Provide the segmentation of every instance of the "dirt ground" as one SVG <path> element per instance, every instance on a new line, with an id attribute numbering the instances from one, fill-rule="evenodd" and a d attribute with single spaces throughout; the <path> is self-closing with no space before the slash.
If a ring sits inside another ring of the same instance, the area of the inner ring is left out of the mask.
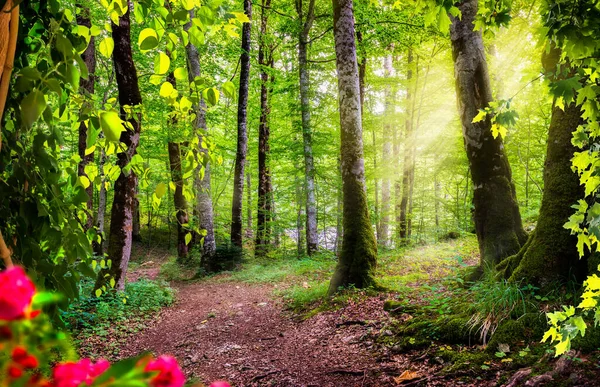
<path id="1" fill-rule="evenodd" d="M 393 386 L 400 384 L 394 380 L 405 371 L 415 371 L 419 376 L 415 381 L 426 378 L 439 367 L 422 361 L 418 364 L 411 363 L 407 357 L 382 353 L 373 341 L 374 336 L 386 334 L 384 326 L 388 319 L 387 312 L 383 311 L 385 296 L 368 298 L 358 304 L 351 301 L 341 309 L 321 313 L 302 321 L 285 312 L 282 303 L 272 296 L 274 285 L 256 286 L 240 283 L 208 281 L 196 283 L 178 283 L 173 285 L 178 289 L 177 304 L 166 309 L 142 333 L 130 337 L 126 343 L 122 343 L 122 356 L 132 356 L 144 351 L 172 354 L 179 359 L 188 377 L 206 383 L 216 380 L 226 380 L 236 386 Z M 449 384 L 431 381 L 428 385 Z M 488 385 L 484 381 L 472 385 Z M 450 385 L 471 385 L 463 382 Z"/>

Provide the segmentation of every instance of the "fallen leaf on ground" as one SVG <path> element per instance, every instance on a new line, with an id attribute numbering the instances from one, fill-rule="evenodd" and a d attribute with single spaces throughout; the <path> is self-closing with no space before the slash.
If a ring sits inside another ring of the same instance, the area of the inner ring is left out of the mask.
<path id="1" fill-rule="evenodd" d="M 408 381 L 419 378 L 420 376 L 417 372 L 406 370 L 399 376 L 394 378 L 394 380 L 396 384 L 400 384 L 406 381 Z"/>

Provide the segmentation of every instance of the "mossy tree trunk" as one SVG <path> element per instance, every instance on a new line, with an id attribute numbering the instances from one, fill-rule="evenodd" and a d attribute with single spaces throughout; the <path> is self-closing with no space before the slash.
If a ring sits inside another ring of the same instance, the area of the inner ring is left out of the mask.
<path id="1" fill-rule="evenodd" d="M 196 198 L 196 204 L 194 207 L 194 214 L 197 220 L 199 230 L 204 230 L 204 235 L 195 232 L 193 238 L 193 244 L 201 244 L 201 266 L 205 271 L 210 272 L 218 265 L 214 262 L 216 251 L 216 243 L 214 233 L 214 225 L 213 204 L 211 194 L 211 187 L 210 158 L 208 154 L 208 150 L 202 146 L 204 138 L 208 136 L 208 131 L 206 121 L 206 106 L 201 94 L 198 92 L 199 102 L 193 106 L 196 115 L 196 119 L 194 123 L 195 133 L 198 136 L 200 145 L 197 151 L 197 158 L 201 163 L 196 170 L 194 176 L 194 183 Z M 188 70 L 188 80 L 191 85 L 195 78 L 200 76 L 201 70 L 198 49 L 190 42 L 186 47 L 186 51 Z M 191 28 L 191 22 L 184 27 L 187 29 Z"/>
<path id="2" fill-rule="evenodd" d="M 334 34 L 338 80 L 339 102 L 341 133 L 341 165 L 343 188 L 343 223 L 344 235 L 340 257 L 329 287 L 328 295 L 332 295 L 341 287 L 352 285 L 361 288 L 374 284 L 372 273 L 376 266 L 377 248 L 375 237 L 372 229 L 367 202 L 364 167 L 360 95 L 352 0 L 333 0 Z"/>
<path id="3" fill-rule="evenodd" d="M 401 244 L 406 244 L 410 235 L 409 227 L 410 229 L 409 221 L 410 211 L 409 207 L 411 179 L 411 169 L 413 164 L 411 152 L 412 146 L 413 107 L 413 93 L 412 87 L 413 77 L 413 53 L 412 48 L 409 48 L 407 54 L 407 76 L 406 111 L 404 141 L 404 149 L 402 173 L 401 186 L 402 193 L 400 198 L 398 226 L 398 236 Z"/>
<path id="4" fill-rule="evenodd" d="M 462 124 L 464 141 L 472 177 L 474 190 L 474 220 L 481 258 L 481 270 L 492 268 L 504 258 L 517 252 L 528 238 L 523 228 L 510 167 L 501 137 L 492 137 L 490 119 L 475 123 L 471 121 L 478 114 L 478 110 L 487 107 L 492 100 L 492 90 L 485 55 L 481 31 L 474 31 L 473 23 L 477 12 L 478 0 L 463 0 L 458 6 L 462 14 L 462 18 L 453 18 L 450 33 L 454 64 L 458 109 Z"/>
<path id="5" fill-rule="evenodd" d="M 537 225 L 526 244 L 517 254 L 502 261 L 497 267 L 505 277 L 511 280 L 545 286 L 555 282 L 575 278 L 581 281 L 587 272 L 587 263 L 585 259 L 580 261 L 576 246 L 577 238 L 564 228 L 564 224 L 573 213 L 572 205 L 579 199 L 584 197 L 584 188 L 580 185 L 578 175 L 571 170 L 571 160 L 576 149 L 571 142 L 572 134 L 582 122 L 580 109 L 574 102 L 562 109 L 557 106 L 553 107 L 548 135 L 546 157 L 544 168 L 544 191 Z M 555 71 L 560 52 L 556 49 L 552 49 L 549 54 L 544 56 L 543 64 L 547 72 Z"/>
<path id="6" fill-rule="evenodd" d="M 137 183 L 137 175 L 131 170 L 128 174 L 121 172 L 114 185 L 114 195 L 111 216 L 108 250 L 108 255 L 112 262 L 111 268 L 100 270 L 95 286 L 95 290 L 105 285 L 108 279 L 106 274 L 115 279 L 117 289 L 123 290 L 125 285 L 125 278 L 130 257 L 132 244 L 133 216 Z M 124 106 L 139 107 L 142 103 L 137 74 L 132 55 L 130 32 L 130 11 L 128 10 L 119 20 L 119 25 L 112 23 L 112 34 L 114 41 L 113 60 L 118 90 L 118 95 L 122 119 L 128 119 Z M 141 118 L 139 114 L 133 114 L 127 121 L 131 124 L 131 128 L 126 128 L 121 134 L 120 141 L 126 145 L 127 150 L 118 154 L 117 164 L 121 169 L 125 168 L 136 152 L 140 137 L 141 127 Z"/>

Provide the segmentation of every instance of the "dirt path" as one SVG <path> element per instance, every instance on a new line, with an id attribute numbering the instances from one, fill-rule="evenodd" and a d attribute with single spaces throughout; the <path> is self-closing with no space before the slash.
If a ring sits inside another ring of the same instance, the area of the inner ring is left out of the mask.
<path id="1" fill-rule="evenodd" d="M 294 321 L 284 310 L 280 302 L 272 296 L 273 286 L 266 285 L 256 286 L 240 283 L 220 283 L 211 280 L 198 283 L 182 283 L 174 285 L 178 290 L 177 302 L 173 307 L 165 309 L 157 319 L 143 332 L 130 338 L 122 347 L 122 355 L 129 356 L 145 351 L 173 354 L 180 360 L 188 377 L 205 382 L 223 378 L 238 386 L 394 386 L 391 375 L 398 374 L 395 370 L 384 372 L 372 353 L 371 333 L 377 333 L 388 316 L 382 309 L 383 300 L 372 297 L 358 306 L 351 302 L 340 310 L 322 313 L 304 321 Z"/>

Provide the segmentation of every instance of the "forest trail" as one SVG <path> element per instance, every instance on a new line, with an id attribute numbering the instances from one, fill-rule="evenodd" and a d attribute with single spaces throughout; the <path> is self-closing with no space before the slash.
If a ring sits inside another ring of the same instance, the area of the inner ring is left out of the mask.
<path id="1" fill-rule="evenodd" d="M 303 321 L 298 321 L 284 311 L 282 302 L 272 296 L 275 285 L 251 285 L 243 283 L 219 282 L 217 278 L 196 283 L 178 283 L 174 285 L 178 290 L 177 303 L 166 310 L 139 335 L 131 336 L 122 348 L 122 356 L 132 356 L 144 351 L 173 354 L 180 360 L 188 377 L 204 381 L 224 379 L 238 386 L 268 385 L 273 386 L 380 386 L 395 385 L 372 353 L 372 335 L 388 317 L 383 310 L 383 298 L 369 298 L 366 303 L 350 303 L 341 309 L 316 315 Z M 390 374 L 399 374 L 395 369 Z"/>

